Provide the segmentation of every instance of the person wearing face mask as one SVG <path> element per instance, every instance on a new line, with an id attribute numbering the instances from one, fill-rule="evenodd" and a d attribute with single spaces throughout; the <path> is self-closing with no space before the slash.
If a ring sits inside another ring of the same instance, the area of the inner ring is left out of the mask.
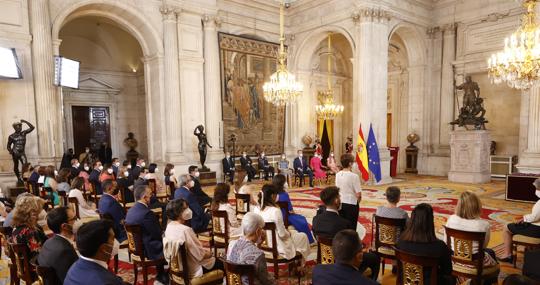
<path id="1" fill-rule="evenodd" d="M 241 227 L 243 235 L 240 239 L 234 242 L 230 242 L 227 252 L 227 260 L 232 263 L 241 264 L 254 265 L 255 269 L 254 279 L 254 283 L 258 285 L 267 285 L 276 284 L 273 275 L 269 274 L 265 257 L 264 252 L 258 247 L 264 239 L 265 232 L 263 228 L 265 224 L 264 219 L 259 215 L 251 212 L 243 216 Z M 248 284 L 247 276 L 242 276 L 242 284 Z"/>
<path id="2" fill-rule="evenodd" d="M 123 222 L 126 218 L 124 209 L 118 201 L 116 196 L 118 196 L 119 190 L 115 181 L 111 180 L 107 180 L 103 182 L 102 186 L 104 190 L 104 194 L 99 200 L 98 210 L 101 215 L 106 215 L 111 218 L 114 224 L 113 228 L 115 233 L 116 239 L 121 243 L 127 239 L 127 235 L 123 226 Z"/>
<path id="3" fill-rule="evenodd" d="M 135 167 L 134 166 L 131 170 L 131 174 L 132 178 L 134 181 L 140 178 L 141 173 L 146 165 L 144 159 L 140 158 L 138 159 L 137 159 Z"/>
<path id="4" fill-rule="evenodd" d="M 212 252 L 204 248 L 192 228 L 185 224 L 192 219 L 192 212 L 186 200 L 182 199 L 176 199 L 169 202 L 166 207 L 166 214 L 170 220 L 165 231 L 163 239 L 163 250 L 165 258 L 170 265 L 173 256 L 179 259 L 177 264 L 181 264 L 180 256 L 177 254 L 179 245 L 185 245 L 187 252 L 187 259 L 189 270 L 189 278 L 201 277 L 205 274 L 218 269 L 224 271 L 223 263 L 219 260 L 212 256 Z"/>
<path id="5" fill-rule="evenodd" d="M 81 168 L 78 177 L 80 177 L 84 179 L 84 189 L 90 189 L 91 185 L 90 181 L 89 180 L 90 169 L 89 165 L 85 163 Z"/>
<path id="6" fill-rule="evenodd" d="M 81 177 L 77 177 L 72 180 L 71 186 L 71 190 L 69 192 L 69 198 L 76 198 L 78 202 L 79 214 L 81 219 L 90 218 L 99 218 L 99 214 L 96 211 L 96 205 L 93 203 L 88 201 L 84 198 L 82 190 L 84 186 L 84 179 Z"/>
<path id="7" fill-rule="evenodd" d="M 79 258 L 70 268 L 64 280 L 64 285 L 95 285 L 99 284 L 116 285 L 124 285 L 123 280 L 108 270 L 107 263 L 117 252 L 117 248 L 115 245 L 115 238 L 112 223 L 108 220 L 96 220 L 84 224 L 78 229 L 76 239 L 76 244 L 80 254 Z"/>
<path id="8" fill-rule="evenodd" d="M 17 198 L 13 212 L 11 224 L 13 231 L 8 241 L 12 243 L 25 244 L 28 249 L 29 259 L 35 258 L 39 252 L 42 246 L 47 239 L 43 229 L 38 223 L 39 216 L 43 208 L 44 202 L 41 198 L 28 194 L 29 195 Z M 31 274 L 35 276 L 35 271 Z"/>
<path id="9" fill-rule="evenodd" d="M 103 171 L 100 173 L 99 180 L 101 183 L 106 180 L 114 180 L 116 179 L 114 173 L 114 171 L 111 165 L 107 164 L 103 166 Z"/>
<path id="10" fill-rule="evenodd" d="M 242 153 L 242 157 L 240 158 L 241 166 L 244 171 L 246 171 L 248 178 L 248 182 L 252 182 L 251 181 L 254 177 L 256 173 L 256 171 L 254 167 L 252 165 L 252 161 L 245 151 Z"/>
<path id="11" fill-rule="evenodd" d="M 71 166 L 70 170 L 71 174 L 71 177 L 74 178 L 78 176 L 80 172 L 80 164 L 78 159 L 74 158 L 71 161 Z"/>
<path id="12" fill-rule="evenodd" d="M 274 177 L 274 171 L 275 173 L 274 167 L 269 164 L 268 160 L 265 156 L 265 154 L 266 153 L 262 152 L 258 159 L 258 165 L 259 169 L 264 171 L 264 179 L 267 180 L 269 176 Z"/>
<path id="13" fill-rule="evenodd" d="M 119 167 L 121 166 L 121 164 L 118 158 L 113 158 L 112 161 L 112 166 L 113 172 L 115 177 L 119 177 L 118 176 Z"/>
<path id="14" fill-rule="evenodd" d="M 502 257 L 498 260 L 505 262 L 513 263 L 512 254 L 512 235 L 524 235 L 530 237 L 536 238 L 540 238 L 540 199 L 533 206 L 530 214 L 526 214 L 520 219 L 514 223 L 510 223 L 504 227 L 503 235 L 504 239 L 504 251 Z M 535 189 L 535 195 L 540 198 L 540 178 L 534 181 L 533 185 Z"/>
<path id="15" fill-rule="evenodd" d="M 351 229 L 356 230 L 358 222 L 359 212 L 359 206 L 362 196 L 361 190 L 362 190 L 359 176 L 355 173 L 352 172 L 354 157 L 350 154 L 343 154 L 341 157 L 342 170 L 336 174 L 335 185 L 340 189 L 341 195 L 341 199 L 343 203 L 340 213 L 341 216 L 347 219 L 351 222 Z"/>
<path id="16" fill-rule="evenodd" d="M 230 156 L 230 152 L 227 151 L 225 156 L 226 157 L 222 159 L 222 163 L 223 173 L 227 175 L 229 178 L 229 182 L 232 184 L 234 182 L 235 168 L 235 159 Z"/>
<path id="17" fill-rule="evenodd" d="M 300 180 L 300 185 L 298 186 L 302 187 L 303 185 L 304 179 L 304 175 L 308 174 L 309 178 L 309 183 L 310 187 L 313 187 L 313 173 L 309 166 L 307 161 L 303 156 L 302 150 L 298 150 L 297 155 L 298 153 L 298 157 L 295 158 L 293 164 L 294 169 L 295 173 L 299 176 Z"/>
<path id="18" fill-rule="evenodd" d="M 164 180 L 166 185 L 169 185 L 171 193 L 170 194 L 172 197 L 174 194 L 174 190 L 179 186 L 178 181 L 174 175 L 175 173 L 174 165 L 170 163 L 167 163 L 164 170 Z"/>
<path id="19" fill-rule="evenodd" d="M 362 271 L 359 269 L 361 265 L 363 258 L 362 244 L 357 233 L 352 230 L 343 230 L 336 234 L 332 242 L 332 252 L 335 262 L 334 264 L 316 265 L 313 271 L 313 285 L 333 284 L 352 285 L 376 285 L 378 283 L 363 276 Z"/>
<path id="20" fill-rule="evenodd" d="M 48 200 L 50 200 L 53 204 L 55 206 L 60 204 L 60 200 L 58 194 L 58 183 L 56 179 L 57 173 L 56 168 L 52 165 L 46 166 L 43 185 L 48 196 Z"/>
<path id="21" fill-rule="evenodd" d="M 91 184 L 93 185 L 94 189 L 95 192 L 96 190 L 96 194 L 101 195 L 102 193 L 101 183 L 100 178 L 101 173 L 104 168 L 100 161 L 99 160 L 95 162 L 94 162 L 92 171 L 91 171 L 88 179 Z"/>
<path id="22" fill-rule="evenodd" d="M 119 197 L 123 198 L 123 202 L 127 203 L 131 203 L 134 202 L 133 189 L 133 182 L 129 177 L 129 172 L 125 166 L 121 166 L 118 173 L 117 180 L 116 180 L 121 196 Z"/>
<path id="23" fill-rule="evenodd" d="M 142 185 L 134 187 L 134 194 L 136 201 L 137 201 L 133 207 L 128 210 L 125 222 L 128 225 L 138 225 L 141 227 L 143 246 L 146 257 L 150 260 L 156 260 L 164 257 L 163 252 L 163 243 L 160 224 L 157 218 L 150 208 L 151 198 L 153 194 L 151 188 L 146 185 Z M 168 284 L 169 279 L 168 276 L 164 270 L 164 264 L 158 264 L 156 267 L 157 271 L 157 275 L 156 279 L 163 284 Z"/>
<path id="24" fill-rule="evenodd" d="M 286 157 L 287 156 L 283 153 L 281 156 L 280 160 L 278 162 L 278 173 L 286 176 L 287 180 L 287 182 L 290 186 L 290 176 L 292 175 L 293 171 L 289 167 L 290 164 Z"/>
<path id="25" fill-rule="evenodd" d="M 190 175 L 186 174 L 183 174 L 179 176 L 180 188 L 176 189 L 174 195 L 174 199 L 183 199 L 187 201 L 190 208 L 193 214 L 193 217 L 191 221 L 191 226 L 196 233 L 202 232 L 206 231 L 210 220 L 210 215 L 204 211 L 203 207 L 199 203 L 194 193 L 192 193 L 191 188 L 193 188 L 195 184 Z"/>
<path id="26" fill-rule="evenodd" d="M 188 169 L 189 175 L 190 175 L 193 182 L 194 186 L 190 188 L 190 190 L 196 197 L 199 204 L 203 207 L 208 204 L 211 203 L 212 199 L 203 191 L 199 180 L 200 173 L 197 166 L 193 165 L 191 165 Z"/>
<path id="27" fill-rule="evenodd" d="M 339 173 L 339 168 L 338 168 L 334 154 L 332 151 L 327 159 L 327 165 L 330 170 L 333 174 L 336 174 L 338 171 Z"/>
<path id="28" fill-rule="evenodd" d="M 326 171 L 324 170 L 328 169 L 322 164 L 322 156 L 317 153 L 311 158 L 310 162 L 310 166 L 313 171 L 314 175 L 315 178 L 320 180 L 321 181 L 326 178 Z"/>
<path id="29" fill-rule="evenodd" d="M 91 157 L 90 148 L 88 147 L 86 147 L 84 152 L 83 152 L 79 155 L 79 159 L 78 159 L 80 163 L 84 164 L 85 163 L 92 164 Z"/>
<path id="30" fill-rule="evenodd" d="M 319 210 L 313 219 L 312 228 L 314 234 L 318 237 L 322 237 L 330 239 L 334 238 L 338 232 L 351 228 L 351 222 L 338 214 L 342 206 L 339 187 L 333 186 L 329 186 L 322 190 L 319 197 L 326 207 Z M 364 257 L 358 269 L 362 272 L 369 268 L 371 269 L 371 278 L 376 281 L 380 268 L 380 259 L 375 253 L 364 253 Z"/>
<path id="31" fill-rule="evenodd" d="M 72 209 L 65 207 L 59 207 L 50 211 L 47 215 L 47 224 L 49 229 L 53 231 L 54 236 L 48 239 L 43 245 L 38 256 L 38 265 L 52 268 L 55 272 L 56 282 L 46 283 L 46 285 L 62 285 L 70 266 L 78 259 L 78 257 L 73 244 L 74 235 L 72 230 L 76 220 L 76 215 Z"/>

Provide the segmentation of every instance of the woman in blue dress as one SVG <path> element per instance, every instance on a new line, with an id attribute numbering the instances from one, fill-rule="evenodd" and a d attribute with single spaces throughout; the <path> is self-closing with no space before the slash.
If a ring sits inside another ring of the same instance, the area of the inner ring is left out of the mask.
<path id="1" fill-rule="evenodd" d="M 288 220 L 289 224 L 293 226 L 298 232 L 301 232 L 306 234 L 310 243 L 314 243 L 314 239 L 311 230 L 305 217 L 294 212 L 291 201 L 289 195 L 286 190 L 286 178 L 283 174 L 278 174 L 273 177 L 272 183 L 278 191 L 278 202 L 287 202 L 288 206 L 289 215 L 288 216 Z M 284 211 L 284 209 L 281 210 Z"/>

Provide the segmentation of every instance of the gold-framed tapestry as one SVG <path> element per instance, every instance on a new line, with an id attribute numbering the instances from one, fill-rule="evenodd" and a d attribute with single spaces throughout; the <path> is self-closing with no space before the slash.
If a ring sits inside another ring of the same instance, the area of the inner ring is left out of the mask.
<path id="1" fill-rule="evenodd" d="M 219 33 L 221 76 L 223 135 L 225 149 L 234 152 L 230 140 L 232 134 L 236 135 L 235 154 L 239 154 L 245 151 L 249 154 L 258 153 L 264 150 L 266 154 L 280 154 L 284 152 L 285 107 L 276 107 L 264 100 L 263 85 L 276 70 L 276 60 L 279 48 L 278 44 L 222 33 Z"/>

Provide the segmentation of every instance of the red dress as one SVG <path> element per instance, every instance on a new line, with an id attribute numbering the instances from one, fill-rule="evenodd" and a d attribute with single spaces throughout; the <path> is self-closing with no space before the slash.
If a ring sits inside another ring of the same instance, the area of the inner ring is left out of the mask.
<path id="1" fill-rule="evenodd" d="M 311 158 L 310 165 L 313 171 L 314 177 L 317 178 L 326 178 L 326 173 L 323 169 L 322 171 L 322 163 L 320 158 L 316 156 L 315 156 Z"/>

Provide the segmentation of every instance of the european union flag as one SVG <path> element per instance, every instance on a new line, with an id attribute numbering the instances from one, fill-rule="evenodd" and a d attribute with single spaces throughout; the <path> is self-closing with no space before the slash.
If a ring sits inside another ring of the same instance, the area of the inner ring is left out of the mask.
<path id="1" fill-rule="evenodd" d="M 381 181 L 381 176 L 380 159 L 379 152 L 377 144 L 373 130 L 371 123 L 367 142 L 368 156 L 368 165 L 369 169 L 373 174 L 377 182 Z"/>

